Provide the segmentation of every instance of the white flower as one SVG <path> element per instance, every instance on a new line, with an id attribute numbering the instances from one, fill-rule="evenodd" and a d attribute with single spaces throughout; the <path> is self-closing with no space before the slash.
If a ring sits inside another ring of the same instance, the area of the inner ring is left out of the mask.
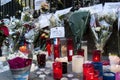
<path id="1" fill-rule="evenodd" d="M 95 31 L 100 31 L 101 29 L 101 27 L 97 27 L 96 26 Z"/>

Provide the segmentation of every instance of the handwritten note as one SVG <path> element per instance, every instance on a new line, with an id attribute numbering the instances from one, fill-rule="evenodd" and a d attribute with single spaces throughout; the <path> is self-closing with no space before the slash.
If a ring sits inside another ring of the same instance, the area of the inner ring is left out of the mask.
<path id="1" fill-rule="evenodd" d="M 61 37 L 65 37 L 65 31 L 64 27 L 54 27 L 56 28 L 51 28 L 50 31 L 50 38 L 56 38 Z"/>

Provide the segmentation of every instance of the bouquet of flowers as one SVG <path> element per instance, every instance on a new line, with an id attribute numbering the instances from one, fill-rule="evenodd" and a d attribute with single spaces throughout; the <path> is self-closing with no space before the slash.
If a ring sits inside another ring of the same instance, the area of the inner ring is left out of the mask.
<path id="1" fill-rule="evenodd" d="M 96 13 L 91 15 L 90 28 L 94 36 L 94 38 L 97 49 L 102 51 L 103 53 L 103 48 L 106 43 L 106 42 L 112 33 L 112 28 L 114 27 L 112 27 L 114 22 L 116 19 L 116 13 L 108 11 L 104 11 L 102 14 Z"/>

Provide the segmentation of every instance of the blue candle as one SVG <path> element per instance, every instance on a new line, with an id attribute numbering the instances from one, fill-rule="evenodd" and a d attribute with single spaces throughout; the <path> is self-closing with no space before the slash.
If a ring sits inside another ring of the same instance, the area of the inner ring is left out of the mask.
<path id="1" fill-rule="evenodd" d="M 104 72 L 103 76 L 103 80 L 115 80 L 115 73 L 111 72 Z"/>
<path id="2" fill-rule="evenodd" d="M 100 62 L 92 62 L 93 66 L 94 64 L 94 69 L 99 71 L 99 76 L 102 77 L 103 75 L 103 64 Z"/>

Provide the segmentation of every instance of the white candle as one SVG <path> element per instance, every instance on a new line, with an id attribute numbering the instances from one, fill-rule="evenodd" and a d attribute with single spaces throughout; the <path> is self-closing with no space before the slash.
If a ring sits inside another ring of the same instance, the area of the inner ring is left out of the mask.
<path id="1" fill-rule="evenodd" d="M 111 72 L 112 72 L 117 73 L 115 72 L 120 72 L 120 65 L 110 65 L 110 68 Z"/>
<path id="2" fill-rule="evenodd" d="M 83 65 L 82 67 L 84 60 L 84 58 L 83 57 L 79 55 L 76 55 L 72 57 L 72 71 L 76 73 L 82 73 L 83 69 Z"/>

